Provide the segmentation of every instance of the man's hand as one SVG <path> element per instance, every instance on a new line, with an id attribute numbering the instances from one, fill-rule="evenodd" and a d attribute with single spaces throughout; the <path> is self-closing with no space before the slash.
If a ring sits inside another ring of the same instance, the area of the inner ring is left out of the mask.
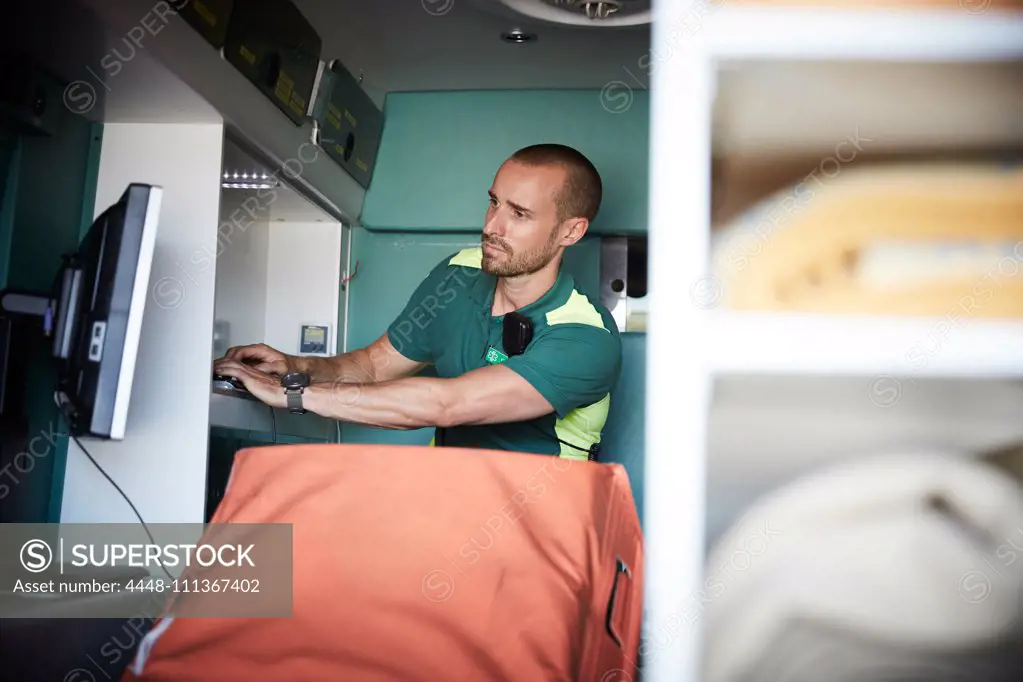
<path id="1" fill-rule="evenodd" d="M 255 398 L 272 407 L 279 408 L 287 408 L 287 399 L 279 377 L 258 370 L 252 366 L 244 364 L 236 360 L 224 358 L 217 362 L 216 373 L 236 378 L 243 382 L 246 388 Z"/>
<path id="2" fill-rule="evenodd" d="M 245 364 L 259 372 L 276 375 L 281 377 L 290 372 L 299 371 L 296 358 L 283 353 L 264 344 L 263 343 L 229 348 L 224 357 L 215 362 L 214 369 L 216 373 L 227 374 L 221 371 L 222 362 L 233 361 Z"/>

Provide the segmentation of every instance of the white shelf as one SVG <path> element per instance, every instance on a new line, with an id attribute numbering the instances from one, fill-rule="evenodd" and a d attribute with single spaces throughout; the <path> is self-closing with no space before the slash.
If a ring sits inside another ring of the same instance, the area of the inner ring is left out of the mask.
<path id="1" fill-rule="evenodd" d="M 871 377 L 728 375 L 715 379 L 707 433 L 707 457 L 708 543 L 712 541 L 754 503 L 757 498 L 807 472 L 844 461 L 883 454 L 916 451 L 942 452 L 972 459 L 1023 442 L 1023 382 L 997 379 L 964 381 L 956 378 L 916 378 L 896 382 L 885 380 L 876 384 Z"/>
<path id="2" fill-rule="evenodd" d="M 710 370 L 720 373 L 812 375 L 825 376 L 874 376 L 954 378 L 1023 378 L 1023 321 L 1003 321 L 963 318 L 915 318 L 797 315 L 793 314 L 718 312 L 710 315 Z"/>
<path id="3" fill-rule="evenodd" d="M 701 678 L 701 623 L 677 627 L 679 608 L 706 586 L 702 560 L 708 524 L 712 538 L 754 496 L 816 463 L 899 446 L 959 447 L 968 453 L 1017 439 L 1022 431 L 1017 413 L 1023 397 L 1023 321 L 878 318 L 713 311 L 673 305 L 688 284 L 705 277 L 710 234 L 710 140 L 738 133 L 741 150 L 832 154 L 836 143 L 859 131 L 893 152 L 905 147 L 994 146 L 1018 136 L 1015 99 L 1001 96 L 1000 81 L 1013 82 L 1012 62 L 1023 62 L 1023 13 L 877 8 L 844 9 L 723 6 L 708 8 L 705 0 L 655 1 L 651 46 L 658 60 L 651 74 L 650 187 L 650 321 L 647 334 L 647 403 L 644 504 L 646 641 L 672 628 L 672 642 L 652 656 L 643 674 L 651 682 L 698 682 Z M 718 103 L 756 112 L 756 126 L 736 117 L 715 129 L 710 111 Z M 963 93 L 946 73 L 953 70 L 961 83 L 974 75 L 964 65 L 975 65 L 982 94 Z M 937 107 L 946 115 L 920 133 L 915 125 Z M 949 114 L 942 106 L 957 97 L 968 103 L 986 99 L 987 110 L 961 104 Z M 975 133 L 965 141 L 959 130 L 976 121 Z M 903 84 L 927 88 L 922 99 Z"/>
<path id="4" fill-rule="evenodd" d="M 692 32 L 712 57 L 729 60 L 755 59 L 850 60 L 935 62 L 972 61 L 1005 61 L 1023 58 L 1023 13 L 989 10 L 975 14 L 962 9 L 871 9 L 752 7 L 723 6 L 704 10 L 705 14 L 694 11 L 682 36 Z"/>

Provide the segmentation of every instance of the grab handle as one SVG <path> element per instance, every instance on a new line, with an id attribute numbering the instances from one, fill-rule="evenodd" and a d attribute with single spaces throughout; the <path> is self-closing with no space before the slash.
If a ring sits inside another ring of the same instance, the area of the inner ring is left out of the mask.
<path id="1" fill-rule="evenodd" d="M 623 647 L 620 635 L 616 631 L 613 623 L 614 611 L 616 604 L 616 597 L 618 590 L 619 576 L 624 575 L 631 580 L 632 575 L 629 568 L 620 557 L 616 557 L 616 568 L 609 599 L 606 617 L 606 628 L 608 633 L 620 649 Z"/>

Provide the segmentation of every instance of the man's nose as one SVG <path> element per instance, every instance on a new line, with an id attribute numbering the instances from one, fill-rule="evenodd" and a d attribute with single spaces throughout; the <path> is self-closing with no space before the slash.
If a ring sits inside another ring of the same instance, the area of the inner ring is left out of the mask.
<path id="1" fill-rule="evenodd" d="M 489 236 L 503 236 L 504 231 L 503 226 L 503 222 L 498 212 L 494 211 L 488 217 L 485 222 L 483 230 L 484 235 Z"/>

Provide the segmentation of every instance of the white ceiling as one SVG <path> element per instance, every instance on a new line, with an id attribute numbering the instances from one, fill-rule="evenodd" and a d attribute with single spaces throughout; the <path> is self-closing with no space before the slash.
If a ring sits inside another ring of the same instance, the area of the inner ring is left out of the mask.
<path id="1" fill-rule="evenodd" d="M 504 18 L 496 0 L 293 0 L 323 37 L 323 56 L 340 59 L 355 75 L 364 74 L 363 86 L 377 101 L 386 91 L 529 88 L 600 88 L 609 81 L 624 77 L 623 66 L 635 66 L 650 49 L 650 26 L 606 28 L 556 26 L 535 21 L 517 21 Z M 502 32 L 517 28 L 537 34 L 536 42 L 512 45 L 501 40 Z M 495 6 L 495 11 L 486 11 L 487 3 Z"/>
<path id="2" fill-rule="evenodd" d="M 322 60 L 339 59 L 355 76 L 363 75 L 363 88 L 380 107 L 387 92 L 460 89 L 557 88 L 600 88 L 610 81 L 627 77 L 625 68 L 644 79 L 636 65 L 649 50 L 649 27 L 582 28 L 509 20 L 486 8 L 498 5 L 497 0 L 293 0 L 323 39 Z M 21 22 L 0 25 L 11 43 L 26 50 L 66 79 L 87 81 L 98 96 L 98 106 L 88 114 L 106 122 L 220 122 L 217 112 L 147 53 L 145 39 L 138 51 L 125 44 L 124 32 L 111 29 L 81 0 L 38 0 L 21 8 Z M 523 45 L 502 42 L 500 34 L 515 27 L 537 34 L 537 41 Z M 120 68 L 116 75 L 107 76 L 100 63 L 115 53 L 132 57 L 118 61 Z M 104 85 L 96 76 L 106 76 Z"/>
<path id="3" fill-rule="evenodd" d="M 718 150 L 734 154 L 791 153 L 823 154 L 857 132 L 871 139 L 869 153 L 897 150 L 964 149 L 984 150 L 1023 146 L 1023 64 L 825 64 L 776 62 L 764 64 L 729 64 L 718 79 Z M 354 73 L 364 75 L 363 86 L 379 104 L 387 91 L 518 88 L 601 88 L 613 80 L 639 91 L 649 88 L 651 71 L 674 53 L 670 45 L 652 45 L 649 26 L 607 28 L 558 26 L 536 21 L 515 21 L 498 0 L 294 0 L 322 35 L 324 56 L 337 57 Z M 523 45 L 506 44 L 499 35 L 513 27 L 536 33 L 537 41 Z"/>
<path id="4" fill-rule="evenodd" d="M 774 153 L 824 155 L 857 130 L 870 139 L 869 152 L 898 150 L 1023 148 L 1023 64 L 997 65 L 814 64 L 777 62 L 751 65 L 730 63 L 720 76 L 718 86 L 716 148 L 736 155 Z M 670 46 L 651 46 L 649 26 L 607 28 L 558 26 L 536 21 L 513 21 L 496 0 L 293 0 L 322 37 L 324 60 L 338 59 L 356 75 L 362 75 L 364 89 L 381 106 L 386 92 L 459 89 L 600 88 L 614 80 L 640 91 L 649 87 L 649 71 L 673 54 Z M 116 45 L 124 49 L 123 35 L 103 28 L 95 14 L 70 0 L 36 0 L 21 11 L 34 13 L 36 21 L 7 26 L 12 38 L 43 54 L 67 78 L 96 82 L 90 73 L 102 73 L 98 61 Z M 97 92 L 105 102 L 92 114 L 108 122 L 188 122 L 220 120 L 217 112 L 142 50 Z M 515 28 L 537 33 L 537 41 L 522 45 L 503 42 L 500 33 Z"/>

